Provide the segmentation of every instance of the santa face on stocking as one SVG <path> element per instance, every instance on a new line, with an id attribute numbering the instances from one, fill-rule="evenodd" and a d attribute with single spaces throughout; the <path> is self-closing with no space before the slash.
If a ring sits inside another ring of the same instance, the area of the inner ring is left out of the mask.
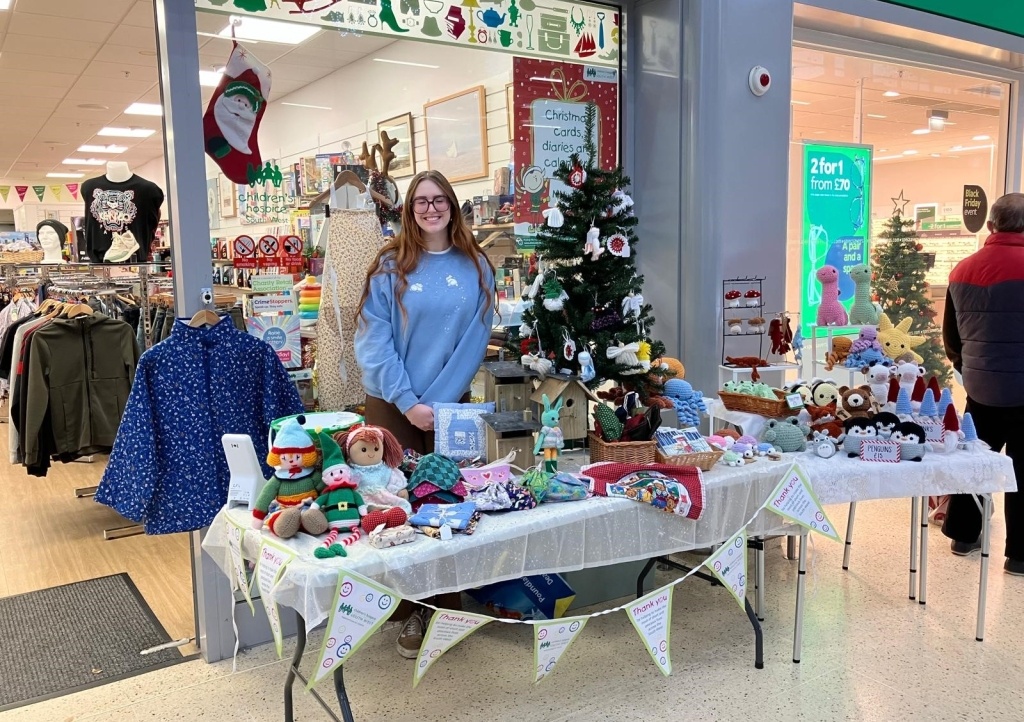
<path id="1" fill-rule="evenodd" d="M 238 81 L 229 84 L 222 95 L 214 103 L 214 117 L 224 140 L 233 149 L 247 155 L 251 154 L 250 144 L 258 113 L 264 100 L 257 90 L 247 83 Z M 222 148 L 224 156 L 229 152 L 226 148 Z"/>

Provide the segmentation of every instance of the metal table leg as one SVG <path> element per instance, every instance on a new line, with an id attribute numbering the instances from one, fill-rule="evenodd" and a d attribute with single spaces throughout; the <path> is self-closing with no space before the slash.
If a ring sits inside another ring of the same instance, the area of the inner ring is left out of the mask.
<path id="1" fill-rule="evenodd" d="M 764 622 L 765 598 L 765 550 L 763 537 L 759 537 L 753 541 L 755 552 L 755 610 L 756 616 L 759 622 Z"/>
<path id="2" fill-rule="evenodd" d="M 293 688 L 304 651 L 306 642 L 305 624 L 301 615 L 296 613 L 298 623 L 296 639 L 296 647 L 286 676 L 284 692 L 284 716 L 285 722 L 294 722 L 293 699 Z"/>
<path id="3" fill-rule="evenodd" d="M 305 621 L 301 615 L 296 611 L 297 623 L 296 647 L 286 676 L 284 694 L 284 722 L 294 722 L 293 691 L 295 680 L 299 679 L 304 684 L 309 683 L 299 670 L 306 643 Z M 342 714 L 341 719 L 336 715 L 327 702 L 315 689 L 309 690 L 311 694 L 333 722 L 355 722 L 345 686 L 343 674 L 344 664 L 338 664 L 333 673 L 335 691 Z"/>
<path id="4" fill-rule="evenodd" d="M 792 560 L 796 558 L 796 542 L 797 538 L 792 535 L 787 535 L 786 556 L 787 559 Z"/>
<path id="5" fill-rule="evenodd" d="M 915 600 L 917 592 L 917 568 L 916 568 L 918 552 L 918 517 L 919 511 L 918 507 L 919 501 L 919 497 L 913 497 L 911 500 L 912 507 L 911 512 L 911 537 L 910 560 L 909 589 L 909 600 Z"/>
<path id="6" fill-rule="evenodd" d="M 796 613 L 794 629 L 793 662 L 798 664 L 801 660 L 802 642 L 802 630 L 804 611 L 804 600 L 806 567 L 807 545 L 808 540 L 806 532 L 800 536 L 799 549 L 799 561 L 796 597 Z"/>
<path id="7" fill-rule="evenodd" d="M 976 630 L 976 640 L 980 642 L 984 639 L 985 620 L 988 576 L 990 559 L 990 541 L 991 521 L 992 499 L 991 494 L 983 494 L 982 512 L 981 555 L 979 589 L 979 597 Z"/>
<path id="8" fill-rule="evenodd" d="M 920 553 L 919 576 L 919 589 L 918 600 L 921 605 L 926 605 L 927 571 L 928 549 L 928 535 L 929 531 L 928 516 L 928 496 L 921 497 L 920 512 Z"/>
<path id="9" fill-rule="evenodd" d="M 844 571 L 849 569 L 850 556 L 851 552 L 857 502 L 851 502 L 849 508 L 848 521 L 848 525 L 846 533 L 844 554 L 842 567 Z"/>

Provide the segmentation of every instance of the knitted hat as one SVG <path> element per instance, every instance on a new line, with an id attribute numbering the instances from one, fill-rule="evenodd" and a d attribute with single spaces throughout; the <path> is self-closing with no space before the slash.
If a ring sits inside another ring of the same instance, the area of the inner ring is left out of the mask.
<path id="1" fill-rule="evenodd" d="M 943 427 L 945 431 L 960 431 L 960 422 L 954 405 L 951 404 L 946 407 L 943 418 Z"/>
<path id="2" fill-rule="evenodd" d="M 286 420 L 282 423 L 272 443 L 271 451 L 278 454 L 293 453 L 307 454 L 316 450 L 311 438 L 302 426 L 305 421 L 305 417 L 301 415 Z"/>
<path id="3" fill-rule="evenodd" d="M 244 78 L 229 83 L 224 90 L 223 95 L 229 97 L 236 95 L 242 95 L 250 102 L 254 112 L 258 111 L 260 107 L 265 101 L 260 91 L 249 82 L 245 82 L 245 80 L 252 80 L 252 78 L 246 78 L 246 72 L 239 78 Z"/>
<path id="4" fill-rule="evenodd" d="M 319 432 L 318 435 L 320 443 L 320 447 L 323 457 L 323 473 L 325 477 L 329 472 L 341 467 L 346 467 L 347 465 L 340 447 L 329 434 Z"/>
<path id="5" fill-rule="evenodd" d="M 44 227 L 50 227 L 57 233 L 62 247 L 66 245 L 69 231 L 68 227 L 59 221 L 52 219 L 47 219 L 42 221 L 37 225 L 36 230 L 37 238 L 40 230 Z"/>

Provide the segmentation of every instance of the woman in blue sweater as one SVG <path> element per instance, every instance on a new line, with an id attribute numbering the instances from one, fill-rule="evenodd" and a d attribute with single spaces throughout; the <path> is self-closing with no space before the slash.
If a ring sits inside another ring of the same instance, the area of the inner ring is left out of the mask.
<path id="1" fill-rule="evenodd" d="M 493 266 L 482 252 L 462 215 L 452 185 L 437 171 L 423 171 L 412 178 L 402 211 L 402 230 L 381 251 L 369 269 L 357 315 L 356 354 L 367 396 L 365 407 L 365 422 L 391 430 L 403 447 L 422 453 L 433 452 L 434 404 L 466 401 L 471 382 L 483 360 L 490 335 L 495 291 Z M 425 607 L 417 607 L 407 619 L 398 640 L 399 653 L 408 658 L 416 658 L 427 619 Z M 458 594 L 436 600 L 438 606 L 458 608 Z"/>

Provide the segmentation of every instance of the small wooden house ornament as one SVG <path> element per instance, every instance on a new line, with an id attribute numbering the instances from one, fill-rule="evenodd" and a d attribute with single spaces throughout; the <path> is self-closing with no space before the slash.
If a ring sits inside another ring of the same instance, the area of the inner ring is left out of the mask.
<path id="1" fill-rule="evenodd" d="M 544 408 L 542 396 L 546 394 L 552 405 L 555 405 L 558 399 L 562 399 L 562 405 L 559 424 L 565 440 L 581 440 L 586 438 L 588 432 L 589 418 L 588 402 L 601 403 L 600 399 L 576 378 L 557 374 L 547 376 L 529 398 L 534 405 L 534 418 L 539 419 Z"/>

